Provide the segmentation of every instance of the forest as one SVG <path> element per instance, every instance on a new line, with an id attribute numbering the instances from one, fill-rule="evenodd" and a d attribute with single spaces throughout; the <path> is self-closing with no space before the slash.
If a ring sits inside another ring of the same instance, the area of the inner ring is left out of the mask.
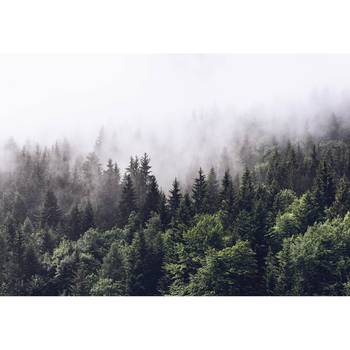
<path id="1" fill-rule="evenodd" d="M 350 130 L 341 118 L 332 116 L 326 130 L 319 136 L 308 135 L 302 139 L 291 138 L 278 141 L 272 139 L 262 144 L 241 145 L 241 166 L 236 169 L 228 169 L 219 177 L 215 165 L 206 171 L 199 167 L 191 183 L 180 183 L 175 173 L 171 188 L 162 189 L 152 169 L 151 156 L 146 153 L 132 156 L 126 169 L 119 169 L 118 160 L 110 160 L 102 165 L 97 152 L 92 152 L 82 157 L 74 157 L 69 142 L 58 142 L 51 146 L 20 147 L 13 141 L 7 142 L 6 151 L 11 160 L 3 161 L 0 172 L 0 294 L 6 296 L 274 296 L 294 296 L 350 295 Z"/>

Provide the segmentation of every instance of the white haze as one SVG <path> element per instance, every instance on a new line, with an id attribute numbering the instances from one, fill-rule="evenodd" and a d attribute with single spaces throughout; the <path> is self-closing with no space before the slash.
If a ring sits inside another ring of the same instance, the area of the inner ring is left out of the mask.
<path id="1" fill-rule="evenodd" d="M 176 55 L 62 56 L 24 56 L 0 56 L 0 118 L 1 122 L 0 143 L 4 144 L 11 136 L 21 145 L 28 141 L 48 145 L 66 137 L 82 154 L 92 151 L 100 129 L 104 127 L 107 145 L 104 149 L 103 162 L 109 157 L 115 159 L 122 168 L 126 166 L 130 155 L 149 153 L 152 159 L 153 169 L 162 184 L 166 187 L 175 176 L 185 178 L 193 175 L 193 170 L 200 165 L 207 169 L 211 165 L 218 166 L 226 146 L 231 162 L 235 163 L 234 147 L 236 138 L 243 138 L 242 125 L 253 120 L 264 127 L 264 132 L 282 136 L 290 132 L 301 135 L 307 126 L 315 134 L 321 125 L 321 117 L 333 111 L 347 118 L 350 87 L 350 55 Z M 253 126 L 249 129 L 250 137 L 260 137 L 263 131 Z"/>

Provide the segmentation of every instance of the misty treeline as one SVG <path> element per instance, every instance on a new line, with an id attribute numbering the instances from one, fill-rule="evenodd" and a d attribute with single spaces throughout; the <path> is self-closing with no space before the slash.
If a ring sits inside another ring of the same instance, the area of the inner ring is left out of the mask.
<path id="1" fill-rule="evenodd" d="M 72 161 L 72 152 L 68 142 L 57 144 L 51 148 L 31 147 L 19 148 L 13 141 L 7 144 L 6 152 L 11 160 L 1 165 L 0 188 L 0 295 L 311 295 L 350 295 L 350 130 L 339 117 L 332 116 L 321 137 L 309 135 L 301 140 L 270 141 L 256 148 L 253 143 L 243 143 L 240 148 L 242 172 L 228 169 L 220 177 L 214 167 L 205 172 L 200 168 L 191 184 L 181 184 L 175 177 L 171 189 L 161 190 L 153 173 L 149 154 L 131 157 L 127 169 L 122 171 L 114 160 L 102 165 L 97 151 Z"/>

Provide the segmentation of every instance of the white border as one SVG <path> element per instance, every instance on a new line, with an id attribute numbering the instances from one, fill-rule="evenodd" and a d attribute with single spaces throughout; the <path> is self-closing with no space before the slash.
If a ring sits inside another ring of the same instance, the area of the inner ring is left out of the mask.
<path id="1" fill-rule="evenodd" d="M 0 3 L 0 53 L 133 53 L 277 53 L 331 53 L 350 52 L 348 2 L 341 0 L 247 0 L 243 1 L 231 0 L 130 0 L 126 1 L 112 0 L 63 0 L 59 1 L 39 0 L 5 0 Z"/>
<path id="2" fill-rule="evenodd" d="M 346 1 L 270 0 L 243 1 L 141 0 L 115 1 L 63 0 L 59 1 L 39 0 L 7 0 L 0 2 L 0 53 L 35 54 L 47 54 L 70 53 L 74 54 L 135 53 L 350 53 L 349 26 L 349 9 Z M 348 298 L 0 298 L 0 322 L 1 336 L 0 343 L 4 349 L 107 349 L 111 348 L 130 349 L 292 349 L 338 349 L 347 344 L 348 320 L 350 302 Z"/>
<path id="3" fill-rule="evenodd" d="M 4 349 L 33 349 L 40 350 L 85 349 L 165 349 L 169 350 L 190 349 L 283 349 L 287 350 L 304 349 L 342 349 L 348 340 L 348 316 L 350 309 L 350 298 L 344 298 L 238 298 L 206 298 L 182 297 L 147 298 L 95 297 L 79 298 L 60 297 L 56 298 L 0 298 L 1 316 L 0 320 L 1 340 Z"/>

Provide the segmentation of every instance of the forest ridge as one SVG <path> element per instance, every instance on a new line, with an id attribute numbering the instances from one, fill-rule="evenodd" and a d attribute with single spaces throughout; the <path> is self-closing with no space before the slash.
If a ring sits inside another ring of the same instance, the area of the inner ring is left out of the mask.
<path id="1" fill-rule="evenodd" d="M 22 148 L 11 142 L 6 147 L 13 160 L 11 166 L 3 163 L 0 178 L 0 295 L 7 295 L 228 295 L 350 295 L 350 129 L 333 116 L 328 128 L 321 137 L 309 136 L 297 141 L 293 139 L 266 144 L 258 156 L 246 149 L 242 161 L 244 171 L 226 170 L 223 176 L 218 176 L 214 166 L 206 173 L 200 168 L 190 186 L 182 184 L 175 178 L 169 191 L 163 192 L 158 185 L 157 178 L 152 172 L 150 155 L 132 156 L 123 175 L 116 162 L 111 160 L 103 167 L 96 153 L 91 153 L 71 167 L 71 150 L 68 143 L 58 144 L 49 149 L 38 147 L 34 149 Z"/>

